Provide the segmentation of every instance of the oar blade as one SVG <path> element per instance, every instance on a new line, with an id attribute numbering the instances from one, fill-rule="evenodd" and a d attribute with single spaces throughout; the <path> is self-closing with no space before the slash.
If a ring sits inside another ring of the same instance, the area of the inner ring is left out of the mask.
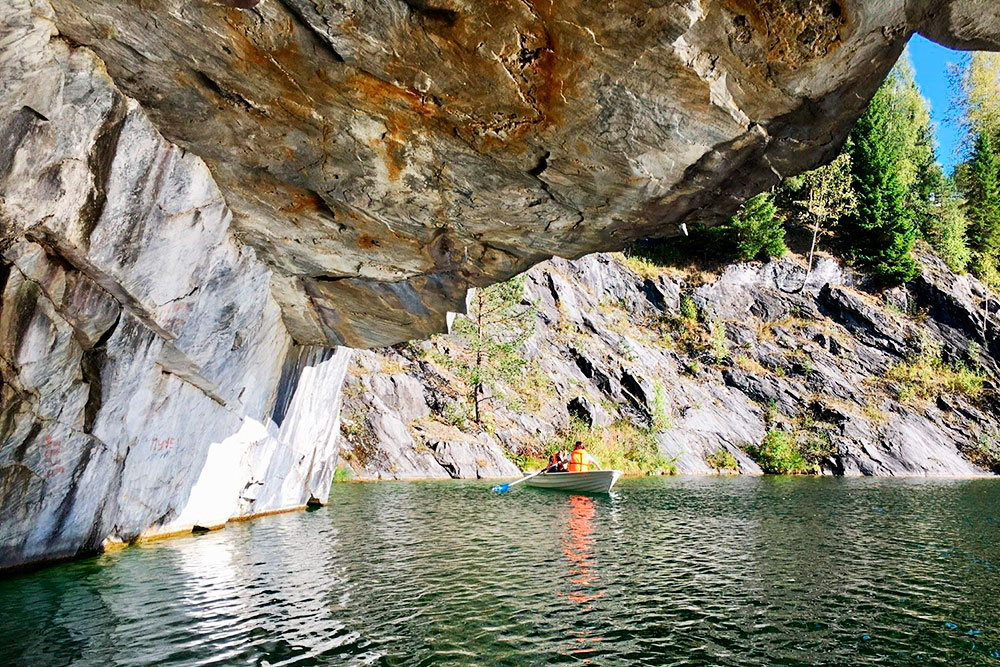
<path id="1" fill-rule="evenodd" d="M 503 484 L 497 485 L 493 487 L 492 491 L 498 493 L 504 493 L 509 489 L 510 485 L 508 482 L 507 484 Z"/>

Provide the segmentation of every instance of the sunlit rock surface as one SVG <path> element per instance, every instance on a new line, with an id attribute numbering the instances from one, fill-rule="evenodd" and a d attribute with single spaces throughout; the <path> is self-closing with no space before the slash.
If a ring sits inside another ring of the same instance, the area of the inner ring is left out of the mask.
<path id="1" fill-rule="evenodd" d="M 610 3 L 582 0 L 343 0 L 262 0 L 123 2 L 116 0 L 52 0 L 57 30 L 70 41 L 94 49 L 123 90 L 139 101 L 165 137 L 205 159 L 234 213 L 233 230 L 274 270 L 273 289 L 292 335 L 301 343 L 378 347 L 443 330 L 447 310 L 458 310 L 467 288 L 507 277 L 553 255 L 568 257 L 623 247 L 631 238 L 677 234 L 677 224 L 694 219 L 705 222 L 732 212 L 745 197 L 833 155 L 915 29 L 956 47 L 994 47 L 1000 34 L 1000 11 L 991 0 L 631 0 Z"/>
<path id="2" fill-rule="evenodd" d="M 0 323 L 0 567 L 94 551 L 107 541 L 128 541 L 143 535 L 222 525 L 229 518 L 294 507 L 326 498 L 336 456 L 340 388 L 349 353 L 293 345 L 269 288 L 270 271 L 249 248 L 229 236 L 231 214 L 201 159 L 163 140 L 136 103 L 118 93 L 95 55 L 53 38 L 50 17 L 17 1 L 5 20 L 0 52 L 0 98 L 4 102 L 0 140 L 0 209 L 3 226 Z"/>
<path id="3" fill-rule="evenodd" d="M 880 297 L 861 288 L 862 278 L 829 257 L 820 259 L 806 282 L 803 258 L 715 267 L 671 267 L 654 276 L 636 274 L 618 255 L 596 254 L 574 261 L 552 260 L 527 273 L 526 300 L 537 304 L 536 332 L 523 348 L 541 375 L 519 386 L 504 384 L 486 393 L 484 426 L 476 426 L 468 412 L 469 389 L 452 363 L 470 353 L 459 338 L 446 335 L 413 345 L 366 352 L 354 360 L 346 388 L 341 462 L 363 477 L 425 477 L 441 457 L 429 433 L 453 432 L 452 440 L 499 442 L 510 454 L 537 457 L 569 429 L 572 417 L 596 428 L 598 436 L 622 443 L 620 423 L 646 429 L 659 422 L 655 437 L 660 454 L 684 474 L 715 474 L 711 460 L 726 451 L 742 474 L 761 474 L 761 468 L 748 453 L 772 430 L 783 431 L 803 446 L 822 453 L 815 460 L 823 474 L 858 476 L 975 476 L 1000 472 L 982 457 L 982 446 L 993 447 L 1000 429 L 1000 411 L 995 392 L 1000 380 L 1000 330 L 993 318 L 984 325 L 982 305 L 990 292 L 971 276 L 953 274 L 937 257 L 920 252 L 920 274 L 908 285 Z M 946 362 L 972 365 L 985 375 L 983 393 L 975 400 L 941 387 L 928 396 L 907 396 L 888 371 L 933 348 Z M 685 296 L 699 312 L 698 322 L 684 322 L 680 303 Z"/>
<path id="4" fill-rule="evenodd" d="M 345 385 L 340 446 L 344 464 L 359 479 L 484 478 L 517 476 L 520 470 L 506 456 L 500 442 L 487 432 L 470 434 L 440 420 L 441 406 L 433 389 L 425 385 L 431 377 L 408 373 L 400 361 L 409 362 L 398 355 L 365 351 L 356 353 Z"/>

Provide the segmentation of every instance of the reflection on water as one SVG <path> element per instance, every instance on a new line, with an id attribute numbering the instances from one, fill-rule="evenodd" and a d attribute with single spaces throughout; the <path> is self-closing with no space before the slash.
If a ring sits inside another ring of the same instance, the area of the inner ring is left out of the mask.
<path id="1" fill-rule="evenodd" d="M 567 597 L 570 601 L 579 605 L 578 613 L 585 614 L 595 609 L 592 603 L 603 595 L 604 591 L 599 588 L 598 577 L 594 565 L 594 531 L 593 522 L 596 513 L 595 500 L 592 496 L 572 495 L 567 498 L 569 513 L 564 539 L 564 550 L 569 566 L 568 582 L 573 586 L 568 593 L 557 593 Z M 592 650 L 588 643 L 602 640 L 585 629 L 579 630 L 575 628 L 568 632 L 578 645 L 569 651 L 569 654 L 589 663 Z"/>
<path id="2" fill-rule="evenodd" d="M 581 613 L 592 610 L 591 602 L 603 595 L 596 582 L 598 578 L 593 563 L 594 532 L 593 523 L 596 511 L 594 497 L 571 494 L 567 499 L 570 512 L 566 527 L 563 549 L 569 564 L 569 582 L 575 587 L 567 595 L 568 599 L 581 605 Z"/>
<path id="3" fill-rule="evenodd" d="M 994 480 L 916 481 L 801 479 L 670 479 L 625 481 L 612 497 L 580 496 L 528 489 L 497 496 L 481 483 L 352 484 L 335 486 L 328 509 L 263 518 L 197 537 L 161 541 L 0 581 L 0 664 L 24 665 L 535 664 L 765 665 L 778 664 L 1000 664 L 1000 484 Z"/>

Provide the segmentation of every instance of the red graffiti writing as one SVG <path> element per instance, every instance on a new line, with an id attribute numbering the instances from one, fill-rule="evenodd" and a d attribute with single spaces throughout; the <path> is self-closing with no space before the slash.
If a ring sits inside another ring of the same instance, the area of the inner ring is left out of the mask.
<path id="1" fill-rule="evenodd" d="M 174 447 L 176 443 L 176 438 L 172 436 L 171 437 L 164 439 L 153 437 L 151 441 L 151 447 L 154 452 L 168 451 Z"/>
<path id="2" fill-rule="evenodd" d="M 60 465 L 60 461 L 62 450 L 62 442 L 53 438 L 51 435 L 46 435 L 44 440 L 43 457 L 47 465 L 45 477 L 50 478 L 65 473 L 64 467 Z"/>

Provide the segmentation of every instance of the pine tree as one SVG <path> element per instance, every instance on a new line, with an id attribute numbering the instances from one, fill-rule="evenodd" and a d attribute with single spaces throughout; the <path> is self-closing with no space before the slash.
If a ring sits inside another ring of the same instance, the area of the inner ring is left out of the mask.
<path id="1" fill-rule="evenodd" d="M 785 243 L 785 231 L 781 219 L 777 214 L 773 196 L 769 193 L 762 193 L 748 200 L 738 214 L 732 217 L 726 224 L 719 227 L 719 233 L 727 241 L 735 246 L 737 258 L 741 261 L 749 261 L 762 257 L 781 257 L 787 250 Z"/>
<path id="2" fill-rule="evenodd" d="M 853 186 L 857 196 L 857 211 L 842 218 L 838 235 L 846 254 L 883 285 L 895 285 L 907 282 L 917 271 L 911 254 L 917 233 L 906 205 L 907 192 L 900 180 L 900 136 L 893 125 L 893 92 L 891 84 L 882 85 L 853 131 L 850 149 Z"/>
<path id="3" fill-rule="evenodd" d="M 979 132 L 975 138 L 972 156 L 964 176 L 965 193 L 967 200 L 967 215 L 969 222 L 969 246 L 978 255 L 981 265 L 989 262 L 995 265 L 1000 247 L 1000 158 L 997 154 L 995 143 L 989 132 Z"/>

